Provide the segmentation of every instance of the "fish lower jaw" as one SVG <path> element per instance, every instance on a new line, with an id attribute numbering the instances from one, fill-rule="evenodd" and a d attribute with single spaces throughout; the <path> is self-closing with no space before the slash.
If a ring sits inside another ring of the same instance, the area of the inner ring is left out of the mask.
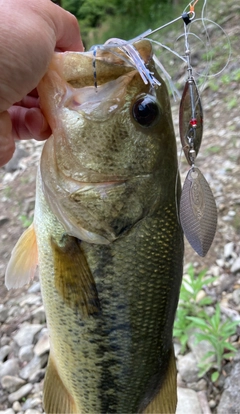
<path id="1" fill-rule="evenodd" d="M 78 182 L 78 186 L 77 193 L 80 193 L 94 188 L 99 190 L 103 188 L 108 188 L 112 187 L 126 183 L 127 179 L 123 179 L 121 180 L 117 180 L 105 181 L 107 180 L 102 181 L 98 181 L 94 182 L 95 181 L 88 182 L 90 181 L 83 182 L 85 181 L 80 181 Z"/>

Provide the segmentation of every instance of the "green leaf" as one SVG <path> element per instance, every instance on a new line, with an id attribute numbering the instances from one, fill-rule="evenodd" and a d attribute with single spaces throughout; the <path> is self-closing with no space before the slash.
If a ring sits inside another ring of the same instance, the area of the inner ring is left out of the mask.
<path id="1" fill-rule="evenodd" d="M 202 359 L 202 361 L 204 361 L 210 357 L 211 356 L 215 356 L 215 352 L 213 351 L 207 351 L 209 352 L 205 353 Z"/>
<path id="2" fill-rule="evenodd" d="M 224 348 L 226 349 L 233 350 L 231 351 L 236 352 L 236 348 L 230 343 L 224 343 Z"/>
<path id="3" fill-rule="evenodd" d="M 228 352 L 223 354 L 222 359 L 227 359 L 227 360 L 235 356 L 237 351 L 235 348 L 234 352 Z"/>
<path id="4" fill-rule="evenodd" d="M 207 329 L 208 331 L 209 327 L 205 320 L 202 319 L 197 317 L 193 317 L 189 316 L 188 318 L 187 316 L 187 319 L 192 321 L 195 325 L 195 326 L 205 329 Z"/>
<path id="5" fill-rule="evenodd" d="M 222 324 L 221 330 L 226 331 L 224 330 L 228 331 L 233 332 L 233 335 L 236 331 L 236 327 L 240 324 L 240 321 L 231 321 L 227 320 L 226 322 Z M 232 335 L 231 333 L 230 336 Z"/>
<path id="6" fill-rule="evenodd" d="M 200 370 L 199 369 L 198 377 L 201 377 L 205 375 L 212 367 L 213 366 L 212 363 L 199 363 L 198 366 Z"/>
<path id="7" fill-rule="evenodd" d="M 212 373 L 211 377 L 211 381 L 214 382 L 216 382 L 219 377 L 220 373 L 218 371 L 214 371 L 216 372 Z"/>
<path id="8" fill-rule="evenodd" d="M 207 285 L 212 283 L 217 280 L 217 277 L 212 277 L 204 280 L 204 285 Z"/>
<path id="9" fill-rule="evenodd" d="M 199 306 L 203 306 L 207 305 L 212 304 L 213 301 L 212 298 L 208 297 L 205 297 L 199 301 L 198 304 Z"/>

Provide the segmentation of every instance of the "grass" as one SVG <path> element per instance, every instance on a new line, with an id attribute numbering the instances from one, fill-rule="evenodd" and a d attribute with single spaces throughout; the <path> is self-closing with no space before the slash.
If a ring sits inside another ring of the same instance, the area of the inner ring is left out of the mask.
<path id="1" fill-rule="evenodd" d="M 33 221 L 33 218 L 29 218 L 29 217 L 23 214 L 24 215 L 20 215 L 19 217 L 19 221 L 20 219 L 23 228 L 26 228 L 30 226 Z"/>
<path id="2" fill-rule="evenodd" d="M 200 293 L 204 287 L 213 283 L 217 279 L 214 277 L 206 277 L 206 271 L 202 271 L 196 276 L 193 268 L 191 264 L 188 269 L 188 273 L 184 276 L 180 294 L 180 299 L 175 321 L 173 335 L 181 343 L 181 353 L 186 352 L 188 339 L 193 328 L 199 330 L 196 334 L 196 342 L 206 341 L 211 344 L 213 350 L 206 353 L 198 365 L 199 369 L 199 378 L 211 372 L 211 381 L 216 382 L 222 370 L 225 359 L 230 359 L 236 352 L 236 348 L 231 344 L 229 338 L 236 333 L 236 326 L 240 323 L 237 321 L 232 322 L 230 319 L 223 320 L 221 313 L 219 303 L 215 307 L 215 311 L 213 315 L 209 316 L 206 311 L 208 305 L 213 305 L 213 301 L 211 297 L 207 296 L 202 297 Z M 214 359 L 208 359 L 214 355 Z"/>
<path id="3" fill-rule="evenodd" d="M 199 365 L 200 370 L 199 373 L 199 377 L 203 376 L 206 372 L 213 369 L 211 376 L 212 381 L 216 381 L 220 374 L 222 369 L 223 361 L 235 355 L 237 349 L 229 342 L 229 338 L 235 333 L 236 327 L 239 323 L 239 321 L 231 321 L 227 319 L 226 321 L 222 321 L 219 303 L 217 304 L 215 309 L 215 313 L 210 318 L 206 313 L 201 315 L 203 317 L 188 317 L 188 320 L 192 321 L 195 327 L 199 328 L 201 332 L 196 334 L 196 342 L 207 341 L 213 346 L 213 350 L 206 353 Z M 215 356 L 215 360 L 212 362 L 206 362 L 206 359 L 211 356 Z"/>

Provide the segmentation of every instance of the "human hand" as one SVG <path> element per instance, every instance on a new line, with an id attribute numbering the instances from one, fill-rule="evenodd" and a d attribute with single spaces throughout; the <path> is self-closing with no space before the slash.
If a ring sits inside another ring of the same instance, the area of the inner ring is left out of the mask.
<path id="1" fill-rule="evenodd" d="M 0 36 L 1 51 L 0 58 L 0 167 L 9 161 L 15 149 L 15 139 L 23 139 L 34 138 L 40 140 L 48 138 L 52 134 L 49 126 L 39 107 L 38 97 L 36 87 L 46 71 L 56 48 L 61 51 L 83 51 L 78 24 L 74 16 L 57 6 L 49 0 L 0 0 L 0 22 L 2 21 Z"/>

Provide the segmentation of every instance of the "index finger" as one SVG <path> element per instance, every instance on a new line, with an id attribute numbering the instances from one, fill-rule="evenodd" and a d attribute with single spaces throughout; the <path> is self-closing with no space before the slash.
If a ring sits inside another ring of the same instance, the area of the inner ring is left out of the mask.
<path id="1" fill-rule="evenodd" d="M 52 3 L 54 10 L 52 16 L 53 22 L 55 27 L 56 41 L 56 47 L 62 51 L 80 51 L 80 52 L 84 51 L 83 43 L 81 39 L 79 26 L 76 17 L 67 11 L 62 9 L 61 7 L 57 5 Z"/>

